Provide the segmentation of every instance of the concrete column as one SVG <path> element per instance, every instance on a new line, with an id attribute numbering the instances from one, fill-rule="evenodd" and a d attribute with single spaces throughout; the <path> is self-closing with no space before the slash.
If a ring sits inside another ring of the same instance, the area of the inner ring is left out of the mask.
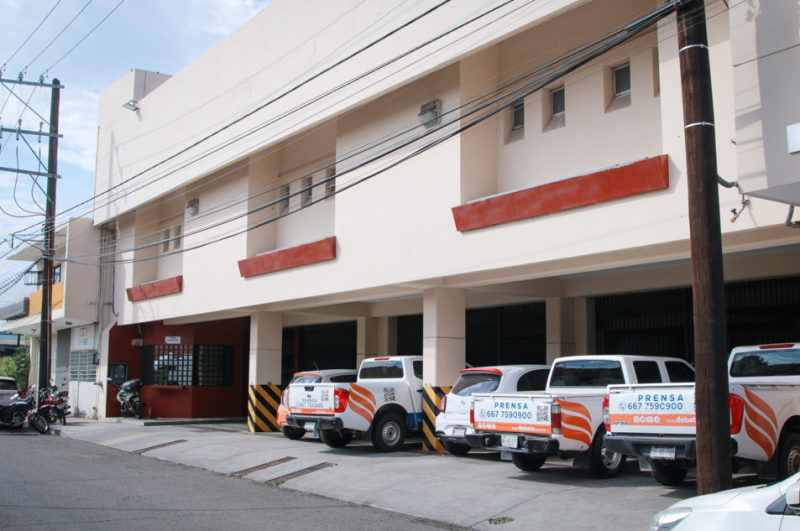
<path id="1" fill-rule="evenodd" d="M 250 348 L 248 385 L 281 385 L 282 339 L 282 312 L 255 312 L 251 314 L 250 333 Z"/>
<path id="2" fill-rule="evenodd" d="M 392 356 L 397 354 L 397 317 L 380 317 L 378 320 L 378 356 Z"/>
<path id="3" fill-rule="evenodd" d="M 551 364 L 556 358 L 575 355 L 575 319 L 574 298 L 548 297 L 546 301 L 547 363 Z"/>
<path id="4" fill-rule="evenodd" d="M 596 337 L 595 314 L 595 298 L 580 297 L 574 299 L 575 319 L 575 355 L 591 355 L 596 354 Z"/>
<path id="5" fill-rule="evenodd" d="M 372 317 L 359 317 L 357 320 L 357 370 L 365 358 L 377 357 L 378 351 L 379 319 Z"/>
<path id="6" fill-rule="evenodd" d="M 423 381 L 425 386 L 450 386 L 454 384 L 460 370 L 465 368 L 465 290 L 448 288 L 430 288 L 423 291 Z"/>

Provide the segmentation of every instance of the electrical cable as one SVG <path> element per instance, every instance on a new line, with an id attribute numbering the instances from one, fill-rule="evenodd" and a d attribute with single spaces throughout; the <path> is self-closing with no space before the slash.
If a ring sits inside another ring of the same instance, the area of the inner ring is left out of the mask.
<path id="1" fill-rule="evenodd" d="M 67 25 L 36 57 L 25 66 L 22 72 L 23 73 L 27 72 L 27 70 L 41 55 L 45 53 L 54 42 L 62 35 L 83 12 L 92 2 L 94 0 L 89 0 L 87 3 Z"/>
<path id="2" fill-rule="evenodd" d="M 61 0 L 57 0 L 56 4 L 51 9 L 44 18 L 37 26 L 33 31 L 17 49 L 7 61 L 0 67 L 0 75 L 4 70 L 7 65 L 33 36 L 43 24 L 49 17 L 58 5 L 60 4 Z"/>

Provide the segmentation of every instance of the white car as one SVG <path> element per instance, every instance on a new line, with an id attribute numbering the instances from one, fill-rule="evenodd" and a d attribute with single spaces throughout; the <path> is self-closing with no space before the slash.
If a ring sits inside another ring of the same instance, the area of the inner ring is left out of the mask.
<path id="1" fill-rule="evenodd" d="M 547 365 L 512 365 L 491 367 L 471 368 L 460 371 L 460 376 L 448 395 L 443 398 L 440 413 L 436 418 L 436 437 L 452 455 L 464 455 L 470 451 L 471 446 L 466 439 L 467 434 L 474 434 L 474 429 L 470 422 L 470 413 L 473 401 L 472 395 L 476 393 L 513 393 L 545 390 L 550 369 Z"/>
<path id="2" fill-rule="evenodd" d="M 0 404 L 6 405 L 10 403 L 20 395 L 19 391 L 20 389 L 18 383 L 14 378 L 6 377 L 0 377 Z"/>
<path id="3" fill-rule="evenodd" d="M 719 529 L 729 531 L 800 531 L 800 518 L 795 511 L 800 511 L 800 474 L 796 474 L 779 483 L 734 489 L 687 499 L 674 504 L 668 509 L 657 514 L 650 523 L 650 531 L 706 531 Z"/>

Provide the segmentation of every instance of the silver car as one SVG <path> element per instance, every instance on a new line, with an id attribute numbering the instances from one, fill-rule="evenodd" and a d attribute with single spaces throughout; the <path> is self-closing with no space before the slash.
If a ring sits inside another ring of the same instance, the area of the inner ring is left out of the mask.
<path id="1" fill-rule="evenodd" d="M 20 388 L 17 382 L 14 378 L 6 377 L 0 377 L 0 404 L 6 405 L 10 403 L 20 394 L 19 392 Z"/>

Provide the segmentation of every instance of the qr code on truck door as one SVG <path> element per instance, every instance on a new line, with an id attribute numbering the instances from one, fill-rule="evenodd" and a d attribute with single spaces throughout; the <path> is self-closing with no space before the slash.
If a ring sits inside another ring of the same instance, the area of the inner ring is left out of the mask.
<path id="1" fill-rule="evenodd" d="M 383 389 L 384 393 L 384 402 L 394 402 L 396 401 L 395 392 L 395 388 L 385 388 Z"/>
<path id="2" fill-rule="evenodd" d="M 321 402 L 327 402 L 329 399 L 329 390 L 321 390 L 321 396 L 320 398 Z"/>
<path id="3" fill-rule="evenodd" d="M 540 405 L 536 407 L 536 422 L 546 422 L 549 420 L 549 416 L 550 410 L 549 406 L 544 405 Z"/>

